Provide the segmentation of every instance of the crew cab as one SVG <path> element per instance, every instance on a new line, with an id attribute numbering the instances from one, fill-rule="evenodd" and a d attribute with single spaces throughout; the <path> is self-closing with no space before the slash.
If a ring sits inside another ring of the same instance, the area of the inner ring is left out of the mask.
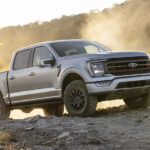
<path id="1" fill-rule="evenodd" d="M 25 112 L 30 112 L 34 107 L 43 108 L 45 115 L 62 115 L 64 111 L 64 104 L 70 116 L 79 116 L 84 117 L 92 115 L 95 111 L 98 102 L 117 99 L 123 99 L 129 108 L 134 108 L 148 107 L 150 100 L 149 94 L 150 82 L 150 61 L 148 56 L 146 53 L 137 51 L 127 51 L 113 52 L 108 48 L 96 42 L 85 40 L 63 40 L 59 41 L 52 41 L 40 43 L 25 47 L 15 51 L 12 58 L 9 71 L 7 72 L 0 73 L 0 119 L 8 119 L 11 110 L 20 108 Z"/>

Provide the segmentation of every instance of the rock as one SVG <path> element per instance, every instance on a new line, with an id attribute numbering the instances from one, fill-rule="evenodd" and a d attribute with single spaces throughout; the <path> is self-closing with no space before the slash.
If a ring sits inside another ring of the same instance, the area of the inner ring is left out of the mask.
<path id="1" fill-rule="evenodd" d="M 69 137 L 70 133 L 69 132 L 65 132 L 61 134 L 57 137 L 58 139 L 63 138 Z"/>
<path id="2" fill-rule="evenodd" d="M 35 126 L 30 126 L 32 127 L 28 127 L 24 130 L 29 131 L 35 128 Z"/>
<path id="3" fill-rule="evenodd" d="M 53 139 L 42 143 L 42 146 L 52 146 L 50 145 L 55 144 L 56 138 Z"/>
<path id="4" fill-rule="evenodd" d="M 101 141 L 100 141 L 96 139 L 94 139 L 90 140 L 87 144 L 98 145 L 102 144 Z"/>
<path id="5" fill-rule="evenodd" d="M 34 123 L 38 121 L 41 117 L 42 116 L 39 115 L 25 119 L 25 122 L 28 123 Z"/>
<path id="6" fill-rule="evenodd" d="M 26 150 L 26 149 L 22 147 L 17 150 Z"/>
<path id="7" fill-rule="evenodd" d="M 136 119 L 136 123 L 140 123 L 144 121 L 142 119 L 138 119 L 137 121 Z"/>
<path id="8" fill-rule="evenodd" d="M 50 127 L 49 126 L 49 124 L 45 121 L 47 120 L 41 119 L 37 121 L 35 125 L 36 125 L 36 128 L 41 129 Z"/>
<path id="9" fill-rule="evenodd" d="M 90 122 L 89 121 L 88 125 L 94 125 L 94 123 Z"/>
<path id="10" fill-rule="evenodd" d="M 145 119 L 149 117 L 148 115 L 144 115 L 143 119 L 144 117 Z"/>
<path id="11" fill-rule="evenodd" d="M 26 147 L 21 145 L 20 143 L 15 143 L 17 144 L 13 145 L 13 149 L 16 150 L 26 150 Z"/>
<path id="12" fill-rule="evenodd" d="M 67 138 L 66 139 L 66 144 L 69 144 L 73 143 L 74 138 L 73 137 L 69 137 Z"/>
<path id="13" fill-rule="evenodd" d="M 82 133 L 87 133 L 89 131 L 87 130 L 79 130 L 75 132 Z"/>
<path id="14" fill-rule="evenodd" d="M 48 141 L 42 143 L 43 146 L 46 146 L 57 145 L 61 143 L 64 143 L 66 138 L 69 137 L 70 133 L 69 132 L 65 132 L 61 134 L 55 138 L 52 139 Z"/>
<path id="15" fill-rule="evenodd" d="M 83 130 L 87 128 L 88 126 L 89 125 L 85 122 L 84 122 L 82 123 L 81 123 L 73 125 L 73 127 L 72 128 L 76 130 Z"/>
<path id="16" fill-rule="evenodd" d="M 54 148 L 50 146 L 44 146 L 36 145 L 34 146 L 33 146 L 31 150 L 54 150 Z"/>

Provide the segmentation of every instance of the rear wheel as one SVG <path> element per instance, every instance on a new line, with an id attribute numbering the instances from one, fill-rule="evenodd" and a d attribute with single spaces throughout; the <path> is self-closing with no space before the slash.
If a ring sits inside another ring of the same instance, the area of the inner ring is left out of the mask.
<path id="1" fill-rule="evenodd" d="M 29 113 L 34 109 L 31 107 L 27 107 L 29 108 L 22 108 L 21 110 L 25 113 Z"/>
<path id="2" fill-rule="evenodd" d="M 149 106 L 150 102 L 150 94 L 148 93 L 141 96 L 142 97 L 134 98 L 128 98 L 124 99 L 125 104 L 130 108 L 132 109 L 145 108 Z"/>
<path id="3" fill-rule="evenodd" d="M 97 104 L 97 97 L 91 96 L 88 93 L 86 86 L 84 82 L 80 80 L 76 80 L 72 82 L 66 87 L 64 94 L 64 100 L 65 106 L 68 112 L 71 116 L 75 116 L 86 117 L 91 115 L 95 112 Z"/>
<path id="4" fill-rule="evenodd" d="M 5 120 L 9 118 L 10 114 L 10 108 L 7 106 L 6 105 L 4 102 L 4 101 L 1 95 L 0 97 L 0 120 Z"/>
<path id="5" fill-rule="evenodd" d="M 64 105 L 47 105 L 49 106 L 44 106 L 43 109 L 44 115 L 47 116 L 54 115 L 59 116 L 63 115 L 64 111 Z"/>

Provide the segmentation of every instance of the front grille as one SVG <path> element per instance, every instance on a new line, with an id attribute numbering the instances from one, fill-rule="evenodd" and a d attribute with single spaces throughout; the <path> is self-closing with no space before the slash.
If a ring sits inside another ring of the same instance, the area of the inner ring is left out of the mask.
<path id="1" fill-rule="evenodd" d="M 104 64 L 104 68 L 105 74 L 120 75 L 126 75 L 135 74 L 146 73 L 150 73 L 150 61 L 147 59 L 143 59 L 139 60 L 130 60 L 114 61 L 109 61 Z M 135 63 L 138 65 L 134 68 L 135 67 L 131 68 L 130 66 L 131 62 L 132 63 L 136 64 Z"/>
<path id="2" fill-rule="evenodd" d="M 134 81 L 126 82 L 122 82 L 117 85 L 116 89 L 129 88 L 139 87 L 148 86 L 150 85 L 150 80 L 142 80 L 140 81 Z"/>

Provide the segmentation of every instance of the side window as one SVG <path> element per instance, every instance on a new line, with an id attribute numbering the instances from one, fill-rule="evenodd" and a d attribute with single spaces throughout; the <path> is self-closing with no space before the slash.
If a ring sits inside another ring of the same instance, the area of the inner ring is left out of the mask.
<path id="1" fill-rule="evenodd" d="M 49 52 L 48 48 L 44 47 L 37 47 L 39 48 L 35 48 L 34 56 L 33 61 L 33 66 L 34 66 L 38 65 L 38 61 L 41 59 L 48 58 L 52 57 L 52 55 L 50 51 Z"/>
<path id="2" fill-rule="evenodd" d="M 13 69 L 17 70 L 21 69 L 26 68 L 29 66 L 29 62 L 31 51 L 32 50 L 25 50 L 17 53 L 15 58 L 14 63 Z"/>

